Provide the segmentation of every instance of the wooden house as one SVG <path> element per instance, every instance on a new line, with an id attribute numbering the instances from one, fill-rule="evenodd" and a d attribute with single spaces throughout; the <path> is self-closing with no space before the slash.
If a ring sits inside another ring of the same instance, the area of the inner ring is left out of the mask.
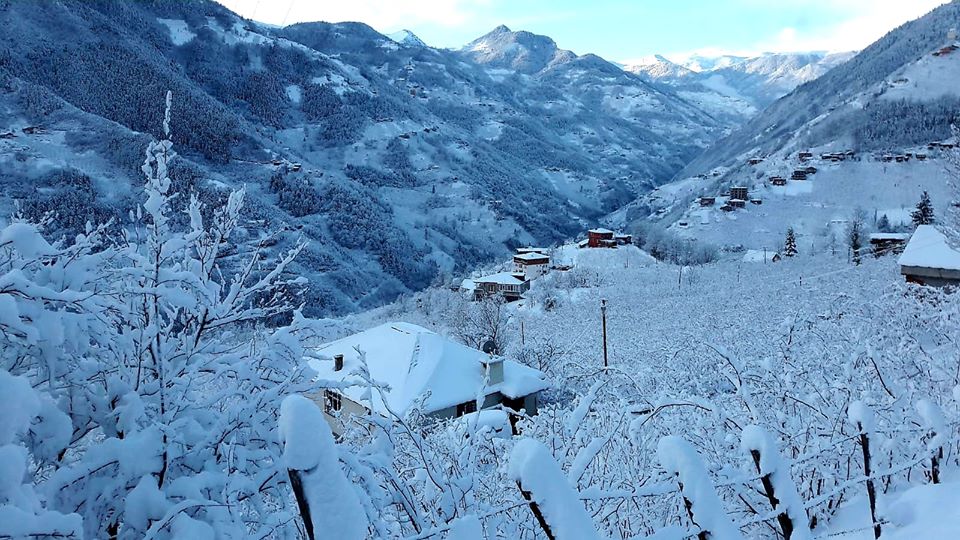
<path id="1" fill-rule="evenodd" d="M 775 186 L 785 186 L 787 182 L 788 181 L 784 178 L 779 176 L 774 176 L 776 177 L 771 177 L 770 180 L 771 184 Z"/>
<path id="2" fill-rule="evenodd" d="M 733 198 L 728 200 L 728 205 L 734 208 L 745 208 L 746 202 L 744 199 L 741 199 Z"/>
<path id="3" fill-rule="evenodd" d="M 703 196 L 699 198 L 699 206 L 704 207 L 713 206 L 716 201 L 716 197 L 709 197 Z"/>
<path id="4" fill-rule="evenodd" d="M 798 153 L 798 158 L 801 162 L 805 162 L 808 161 L 813 158 L 813 153 L 809 151 L 802 151 Z"/>
<path id="5" fill-rule="evenodd" d="M 803 181 L 807 180 L 807 175 L 806 171 L 802 169 L 794 170 L 791 176 L 791 179 L 797 181 Z"/>
<path id="6" fill-rule="evenodd" d="M 617 245 L 628 245 L 632 244 L 632 235 L 623 233 L 614 233 L 614 240 Z"/>
<path id="7" fill-rule="evenodd" d="M 756 205 L 762 205 L 763 202 L 762 199 L 756 198 L 752 198 L 751 200 L 750 198 L 750 203 Z"/>
<path id="8" fill-rule="evenodd" d="M 750 158 L 748 161 L 749 165 L 754 166 L 761 164 L 764 160 L 763 158 L 755 157 L 754 158 Z"/>
<path id="9" fill-rule="evenodd" d="M 744 186 L 735 186 L 730 188 L 729 196 L 732 199 L 748 200 L 748 188 Z"/>
<path id="10" fill-rule="evenodd" d="M 873 254 L 877 257 L 893 253 L 897 254 L 902 253 L 911 235 L 904 233 L 874 233 L 869 236 L 869 240 Z"/>

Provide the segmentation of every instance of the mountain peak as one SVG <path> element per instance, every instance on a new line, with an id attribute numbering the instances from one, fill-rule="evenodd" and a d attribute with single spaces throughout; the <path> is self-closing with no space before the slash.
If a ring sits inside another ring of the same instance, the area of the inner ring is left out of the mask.
<path id="1" fill-rule="evenodd" d="M 425 47 L 426 45 L 418 36 L 411 31 L 406 29 L 405 29 L 388 34 L 387 37 L 398 44 L 419 47 Z"/>
<path id="2" fill-rule="evenodd" d="M 525 31 L 513 31 L 504 25 L 500 25 L 490 32 L 466 45 L 462 50 L 473 61 L 496 69 L 509 69 L 527 74 L 534 74 L 558 63 L 568 61 L 577 57 L 573 53 L 559 49 L 552 38 Z"/>

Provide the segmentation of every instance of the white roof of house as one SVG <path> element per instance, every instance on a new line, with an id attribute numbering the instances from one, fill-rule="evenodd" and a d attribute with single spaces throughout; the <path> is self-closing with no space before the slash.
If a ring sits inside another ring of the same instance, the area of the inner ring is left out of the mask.
<path id="1" fill-rule="evenodd" d="M 500 285 L 518 285 L 524 283 L 526 280 L 515 275 L 511 272 L 502 272 L 493 274 L 473 279 L 474 283 L 494 283 Z"/>
<path id="2" fill-rule="evenodd" d="M 521 247 L 516 249 L 518 254 L 533 253 L 537 253 L 546 254 L 550 251 L 548 248 L 528 247 Z"/>
<path id="3" fill-rule="evenodd" d="M 908 243 L 898 261 L 901 266 L 922 267 L 949 270 L 960 270 L 960 252 L 952 248 L 948 243 L 945 235 L 933 226 L 929 225 L 919 225 Z"/>
<path id="4" fill-rule="evenodd" d="M 460 291 L 472 291 L 476 290 L 477 286 L 475 282 L 471 279 L 467 278 L 462 280 L 460 287 Z"/>
<path id="5" fill-rule="evenodd" d="M 745 262 L 772 262 L 774 258 L 779 252 L 767 250 L 747 250 L 744 255 L 742 260 Z"/>
<path id="6" fill-rule="evenodd" d="M 611 230 L 603 228 L 596 228 L 594 229 L 590 229 L 589 231 L 590 233 L 599 234 L 613 234 L 615 233 Z"/>
<path id="7" fill-rule="evenodd" d="M 537 261 L 546 259 L 549 260 L 548 256 L 542 253 L 536 252 L 527 252 L 514 255 L 514 260 L 533 261 Z"/>
<path id="8" fill-rule="evenodd" d="M 402 416 L 424 395 L 424 412 L 429 413 L 473 400 L 480 394 L 487 395 L 498 392 L 510 398 L 519 398 L 547 388 L 541 372 L 509 360 L 504 360 L 504 382 L 484 387 L 486 373 L 483 363 L 491 361 L 491 356 L 446 338 L 425 328 L 407 323 L 396 322 L 384 324 L 321 346 L 309 361 L 311 367 L 318 372 L 318 381 L 358 381 L 359 377 L 352 373 L 361 365 L 359 351 L 363 352 L 371 380 L 389 388 L 385 392 L 371 391 L 363 384 L 340 390 L 345 396 L 378 412 L 386 412 L 386 406 Z M 334 372 L 333 356 L 338 354 L 344 354 L 344 369 Z"/>
<path id="9" fill-rule="evenodd" d="M 869 240 L 907 240 L 912 236 L 908 233 L 874 233 L 869 236 Z"/>

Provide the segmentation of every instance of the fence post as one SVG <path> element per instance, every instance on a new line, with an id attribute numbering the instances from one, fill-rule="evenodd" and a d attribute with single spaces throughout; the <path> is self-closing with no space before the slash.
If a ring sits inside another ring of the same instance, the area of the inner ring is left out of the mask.
<path id="1" fill-rule="evenodd" d="M 776 516 L 785 540 L 808 540 L 812 538 L 809 526 L 809 520 L 802 500 L 790 474 L 789 464 L 783 460 L 777 447 L 770 435 L 762 428 L 755 425 L 744 427 L 741 443 L 742 448 L 749 453 L 753 460 L 757 473 L 761 475 L 761 481 L 765 494 L 773 509 L 782 511 Z"/>
<path id="2" fill-rule="evenodd" d="M 943 447 L 947 442 L 946 438 L 949 431 L 946 425 L 946 420 L 940 407 L 927 399 L 917 401 L 916 408 L 923 421 L 924 427 L 927 431 L 927 448 L 931 453 L 931 483 L 940 484 L 940 461 L 943 457 Z"/>
<path id="3" fill-rule="evenodd" d="M 881 527 L 876 518 L 876 490 L 871 469 L 870 433 L 874 432 L 874 414 L 862 401 L 855 401 L 849 405 L 848 412 L 850 422 L 858 429 L 863 458 L 863 465 L 872 525 L 875 540 L 881 537 Z"/>
<path id="4" fill-rule="evenodd" d="M 685 507 L 691 520 L 700 530 L 697 537 L 701 540 L 741 540 L 742 536 L 739 530 L 730 519 L 700 457 L 690 444 L 677 436 L 666 436 L 659 441 L 657 452 L 661 466 L 670 474 L 676 478 L 683 498 Z"/>

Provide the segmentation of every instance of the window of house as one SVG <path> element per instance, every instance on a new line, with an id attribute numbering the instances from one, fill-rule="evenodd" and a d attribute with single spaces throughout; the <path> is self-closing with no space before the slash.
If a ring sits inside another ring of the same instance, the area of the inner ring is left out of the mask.
<path id="1" fill-rule="evenodd" d="M 324 390 L 324 400 L 326 412 L 334 412 L 342 410 L 342 396 L 337 392 L 329 390 Z"/>
<path id="2" fill-rule="evenodd" d="M 477 411 L 476 401 L 472 400 L 467 402 L 459 404 L 457 408 L 456 416 L 460 417 L 467 414 L 472 413 Z"/>

